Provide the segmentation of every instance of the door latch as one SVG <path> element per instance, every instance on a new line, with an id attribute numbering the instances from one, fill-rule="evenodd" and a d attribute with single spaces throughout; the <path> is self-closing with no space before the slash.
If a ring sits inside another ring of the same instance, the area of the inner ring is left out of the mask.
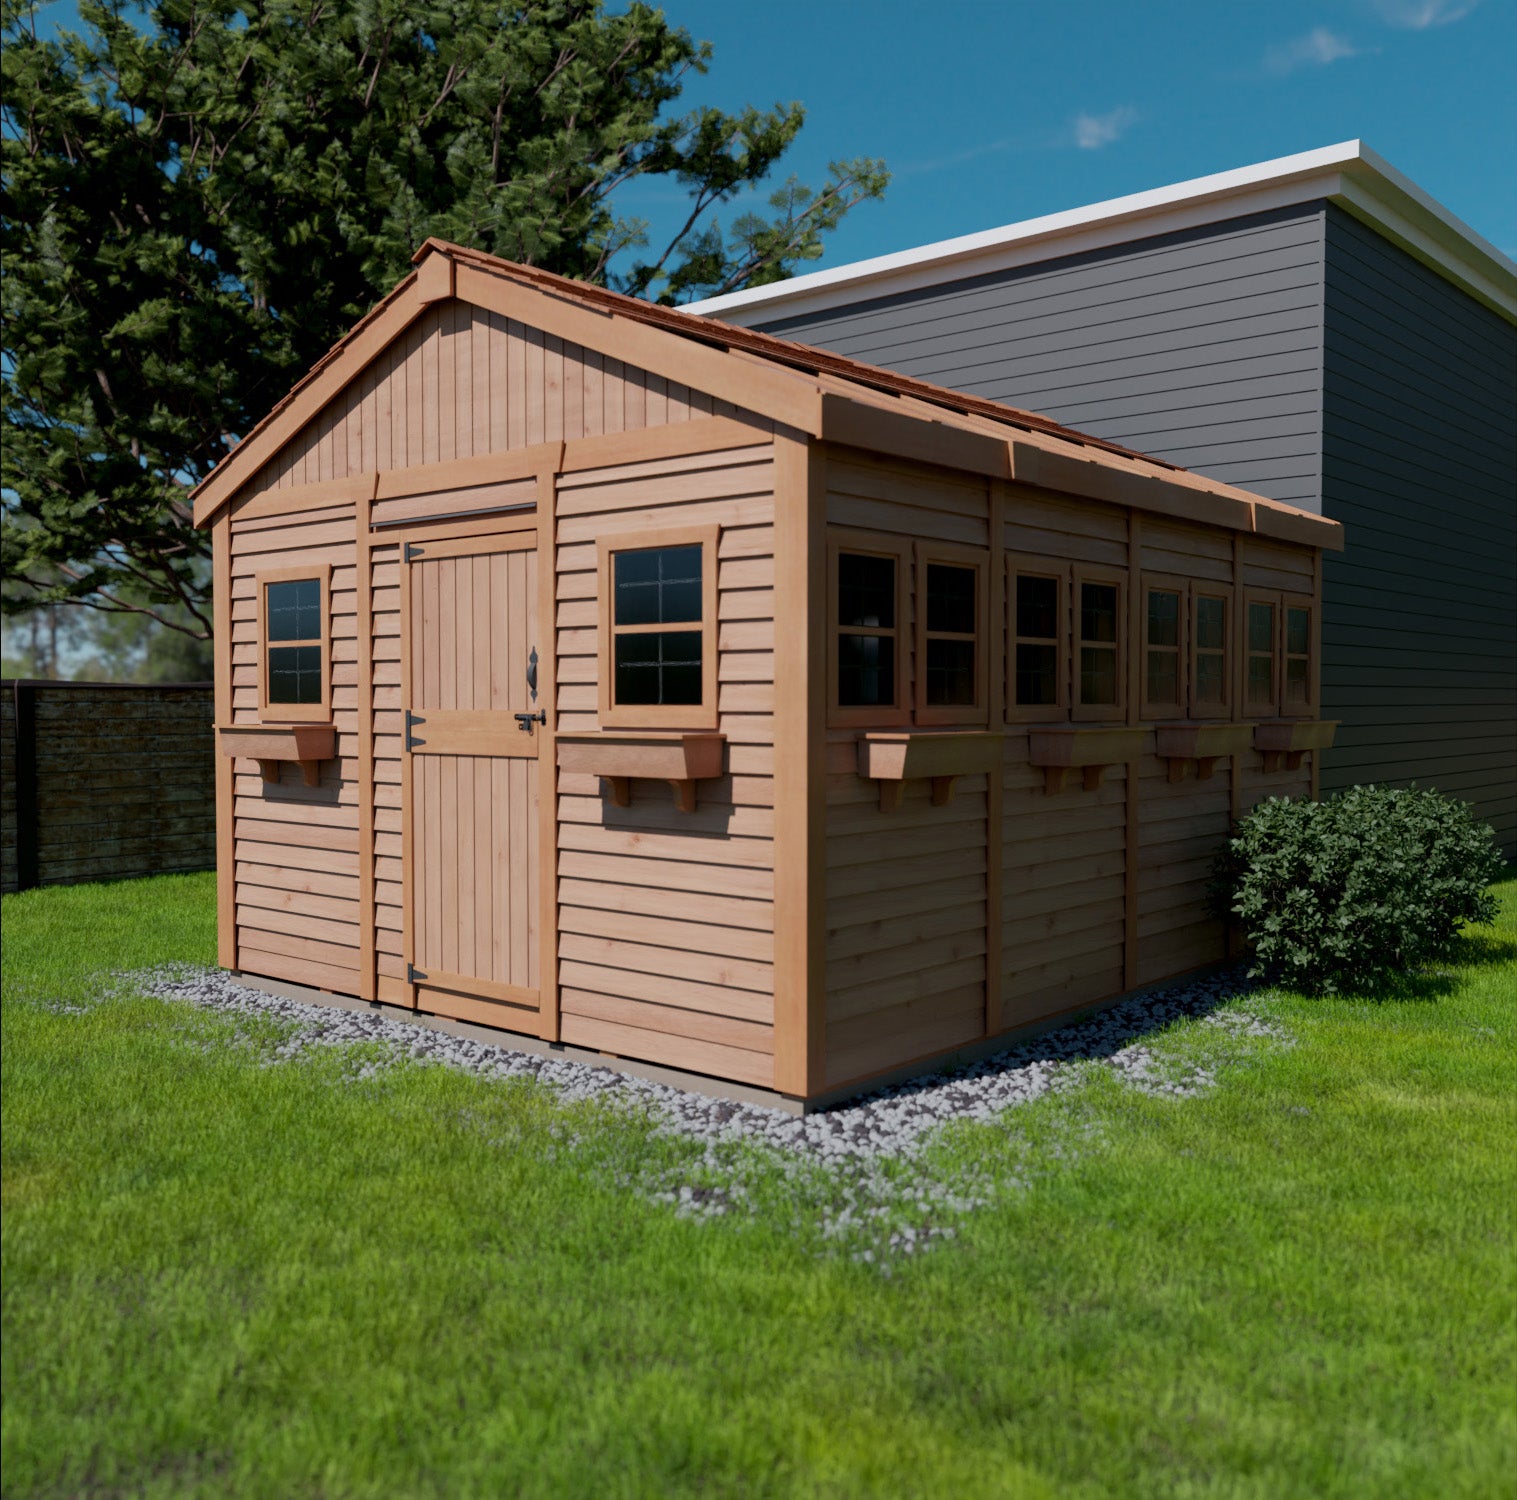
<path id="1" fill-rule="evenodd" d="M 546 709 L 534 713 L 530 712 L 516 712 L 514 716 L 521 731 L 530 734 L 532 730 L 532 725 L 539 722 L 546 726 L 547 720 Z"/>

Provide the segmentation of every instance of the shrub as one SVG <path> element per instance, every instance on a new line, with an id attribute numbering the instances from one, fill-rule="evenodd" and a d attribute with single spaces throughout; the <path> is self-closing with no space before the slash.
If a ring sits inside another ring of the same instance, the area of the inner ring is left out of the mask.
<path id="1" fill-rule="evenodd" d="M 1219 905 L 1238 920 L 1257 961 L 1253 974 L 1269 973 L 1295 988 L 1328 992 L 1379 987 L 1389 979 L 1448 955 L 1462 922 L 1492 922 L 1496 905 L 1486 889 L 1504 868 L 1491 829 L 1474 821 L 1468 804 L 1430 791 L 1359 785 L 1322 802 L 1269 799 L 1240 820 L 1219 856 L 1214 892 Z"/>

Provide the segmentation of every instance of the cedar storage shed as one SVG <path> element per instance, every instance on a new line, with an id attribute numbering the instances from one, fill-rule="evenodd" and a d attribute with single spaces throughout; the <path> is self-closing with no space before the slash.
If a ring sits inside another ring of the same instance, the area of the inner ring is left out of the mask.
<path id="1" fill-rule="evenodd" d="M 1207 867 L 1231 817 L 1264 796 L 1308 794 L 1334 727 L 1317 715 L 1321 552 L 1342 546 L 1339 524 L 1083 436 L 1037 416 L 429 240 L 415 268 L 214 471 L 196 493 L 196 519 L 214 530 L 220 963 L 242 974 L 488 1025 L 576 1050 L 676 1069 L 812 1104 L 1223 957 L 1225 935 L 1204 909 Z"/>

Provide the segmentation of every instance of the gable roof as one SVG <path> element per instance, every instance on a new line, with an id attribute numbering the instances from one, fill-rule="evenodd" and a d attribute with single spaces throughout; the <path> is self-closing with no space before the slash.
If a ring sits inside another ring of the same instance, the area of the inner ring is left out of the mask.
<path id="1" fill-rule="evenodd" d="M 1510 321 L 1517 321 L 1517 264 L 1362 142 L 1354 140 L 810 273 L 784 281 L 688 303 L 688 310 L 744 324 L 815 314 L 880 298 L 1128 243 L 1249 214 L 1326 199 L 1334 203 Z"/>
<path id="2" fill-rule="evenodd" d="M 647 302 L 431 238 L 416 253 L 417 268 L 348 332 L 193 490 L 196 525 L 204 525 L 303 427 L 434 303 L 450 295 L 691 386 L 806 435 L 887 452 L 1178 514 L 1192 514 L 1197 498 L 1208 497 L 1208 521 L 1332 547 L 1341 546 L 1341 526 L 1322 517 L 1257 496 L 1070 428 L 1045 417 L 765 334 Z"/>

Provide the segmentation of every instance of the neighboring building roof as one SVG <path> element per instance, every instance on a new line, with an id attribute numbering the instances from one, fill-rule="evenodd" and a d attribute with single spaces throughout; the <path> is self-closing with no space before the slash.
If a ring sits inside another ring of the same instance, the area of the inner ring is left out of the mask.
<path id="1" fill-rule="evenodd" d="M 257 475 L 261 467 L 433 302 L 452 296 L 498 311 L 561 338 L 621 357 L 809 435 L 909 457 L 1330 548 L 1343 546 L 1339 524 L 1064 427 L 1051 419 L 796 343 L 630 297 L 431 238 L 414 256 L 418 268 L 351 329 L 193 491 L 196 524 L 203 525 Z"/>
<path id="2" fill-rule="evenodd" d="M 1360 141 L 1356 140 L 800 276 L 789 280 L 686 304 L 687 311 L 744 325 L 807 314 L 1215 223 L 1221 220 L 1322 199 L 1333 202 L 1509 320 L 1517 323 L 1517 264 Z"/>

